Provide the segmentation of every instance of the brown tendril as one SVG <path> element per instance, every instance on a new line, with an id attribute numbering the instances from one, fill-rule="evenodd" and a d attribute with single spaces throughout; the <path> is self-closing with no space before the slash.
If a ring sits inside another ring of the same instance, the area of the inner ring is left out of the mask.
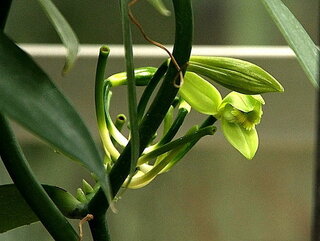
<path id="1" fill-rule="evenodd" d="M 91 214 L 87 214 L 84 218 L 80 220 L 78 227 L 79 227 L 79 241 L 82 241 L 83 237 L 83 232 L 82 225 L 86 222 L 91 220 L 95 217 Z"/>
<path id="2" fill-rule="evenodd" d="M 183 82 L 183 75 L 182 70 L 172 54 L 165 46 L 160 43 L 153 40 L 149 37 L 147 35 L 144 30 L 142 26 L 132 13 L 131 9 L 131 5 L 132 6 L 138 2 L 140 0 L 133 0 L 128 3 L 128 15 L 133 24 L 135 24 L 139 30 L 145 40 L 154 45 L 164 50 L 169 56 L 171 60 L 178 72 L 177 76 L 174 79 L 174 83 L 173 83 L 176 88 L 180 88 L 182 86 Z M 177 80 L 180 75 L 180 82 L 175 81 Z"/>

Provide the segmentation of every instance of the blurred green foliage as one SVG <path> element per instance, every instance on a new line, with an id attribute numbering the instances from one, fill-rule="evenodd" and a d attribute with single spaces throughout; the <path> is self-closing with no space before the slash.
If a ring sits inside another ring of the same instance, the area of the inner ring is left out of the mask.
<path id="1" fill-rule="evenodd" d="M 286 44 L 281 35 L 264 8 L 260 1 L 244 0 L 231 0 L 227 1 L 217 0 L 194 0 L 195 31 L 194 44 L 211 45 L 282 45 Z M 94 43 L 121 44 L 122 40 L 119 5 L 118 1 L 61 1 L 55 0 L 54 2 L 72 26 L 77 34 L 81 43 Z M 21 0 L 13 2 L 7 25 L 6 32 L 18 42 L 29 43 L 60 43 L 60 40 L 36 1 Z M 147 1 L 139 1 L 133 8 L 133 12 L 142 24 L 148 34 L 154 39 L 166 44 L 173 44 L 174 18 L 161 16 Z M 319 0 L 285 0 L 284 2 L 300 21 L 316 43 L 318 35 L 318 23 L 317 19 L 319 6 Z M 147 44 L 134 26 L 134 44 Z M 171 1 L 164 0 L 167 7 L 172 10 Z"/>

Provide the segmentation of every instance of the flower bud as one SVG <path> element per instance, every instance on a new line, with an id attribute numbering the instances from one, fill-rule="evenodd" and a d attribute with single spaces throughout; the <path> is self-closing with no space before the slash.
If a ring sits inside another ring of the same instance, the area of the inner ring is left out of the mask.
<path id="1" fill-rule="evenodd" d="M 92 187 L 88 182 L 83 179 L 82 182 L 82 189 L 83 191 L 86 195 L 91 193 L 95 191 L 93 189 Z"/>
<path id="2" fill-rule="evenodd" d="M 77 200 L 78 200 L 83 203 L 86 203 L 88 201 L 85 194 L 81 188 L 78 188 L 76 194 L 76 196 Z"/>
<path id="3" fill-rule="evenodd" d="M 229 89 L 245 94 L 257 94 L 269 92 L 283 92 L 284 90 L 280 83 L 272 76 L 268 73 L 258 66 L 249 62 L 237 59 L 224 57 L 214 57 L 194 56 L 190 58 L 188 70 L 204 76 L 212 80 Z"/>

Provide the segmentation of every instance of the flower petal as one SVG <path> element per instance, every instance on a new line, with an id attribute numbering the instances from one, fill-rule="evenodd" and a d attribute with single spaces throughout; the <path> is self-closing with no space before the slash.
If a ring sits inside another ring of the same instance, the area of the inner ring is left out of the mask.
<path id="1" fill-rule="evenodd" d="M 243 155 L 248 159 L 252 159 L 254 156 L 257 150 L 258 146 L 258 136 L 257 132 L 255 128 L 250 129 L 252 130 L 247 130 L 238 124 L 236 123 L 231 123 L 223 119 L 222 120 L 222 128 L 224 135 L 230 144 L 235 148 Z"/>
<path id="2" fill-rule="evenodd" d="M 221 96 L 219 92 L 215 87 L 198 75 L 194 73 L 186 72 L 183 84 L 180 88 L 179 93 L 184 100 L 193 108 L 203 114 L 216 115 L 218 112 L 218 108 L 220 105 L 222 100 Z"/>
<path id="3" fill-rule="evenodd" d="M 244 112 L 249 112 L 253 110 L 257 105 L 258 104 L 264 104 L 264 102 L 263 98 L 259 95 L 246 95 L 236 92 L 230 92 L 223 100 L 220 109 L 224 107 L 227 104 L 229 104 L 238 109 Z"/>

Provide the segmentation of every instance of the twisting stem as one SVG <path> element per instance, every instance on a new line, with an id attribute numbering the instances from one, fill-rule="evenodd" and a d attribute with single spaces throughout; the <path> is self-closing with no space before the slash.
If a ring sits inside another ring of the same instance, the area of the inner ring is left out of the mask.
<path id="1" fill-rule="evenodd" d="M 141 121 L 149 100 L 154 90 L 166 72 L 168 68 L 168 61 L 165 61 L 157 70 L 153 77 L 151 79 L 149 83 L 145 89 L 142 95 L 138 104 L 138 117 L 139 121 Z"/>
<path id="2" fill-rule="evenodd" d="M 171 62 L 162 84 L 158 93 L 141 123 L 139 128 L 140 136 L 140 153 L 142 152 L 160 125 L 177 93 L 178 89 L 174 85 L 174 79 L 178 72 L 173 63 Z M 191 4 L 191 0 L 173 0 L 176 24 L 176 34 L 173 55 L 180 67 L 189 61 L 191 51 L 193 31 L 193 16 Z M 116 194 L 127 177 L 130 169 L 130 163 L 127 161 L 130 159 L 131 149 L 131 143 L 129 142 L 112 169 L 110 173 L 110 180 L 114 194 Z M 88 204 L 89 212 L 93 214 L 98 213 L 105 213 L 109 205 L 103 191 L 100 189 Z"/>
<path id="3" fill-rule="evenodd" d="M 179 65 L 176 60 L 174 56 L 165 46 L 158 42 L 153 40 L 147 35 L 143 29 L 142 25 L 139 22 L 133 15 L 130 7 L 138 2 L 138 0 L 133 0 L 127 5 L 129 5 L 129 9 L 128 14 L 131 20 L 137 27 L 141 33 L 145 40 L 154 45 L 162 49 L 168 54 L 170 58 L 177 70 L 180 77 L 180 81 L 182 82 L 183 80 L 183 75 L 181 67 Z M 177 88 L 179 88 L 181 84 L 181 83 L 174 83 Z"/>

